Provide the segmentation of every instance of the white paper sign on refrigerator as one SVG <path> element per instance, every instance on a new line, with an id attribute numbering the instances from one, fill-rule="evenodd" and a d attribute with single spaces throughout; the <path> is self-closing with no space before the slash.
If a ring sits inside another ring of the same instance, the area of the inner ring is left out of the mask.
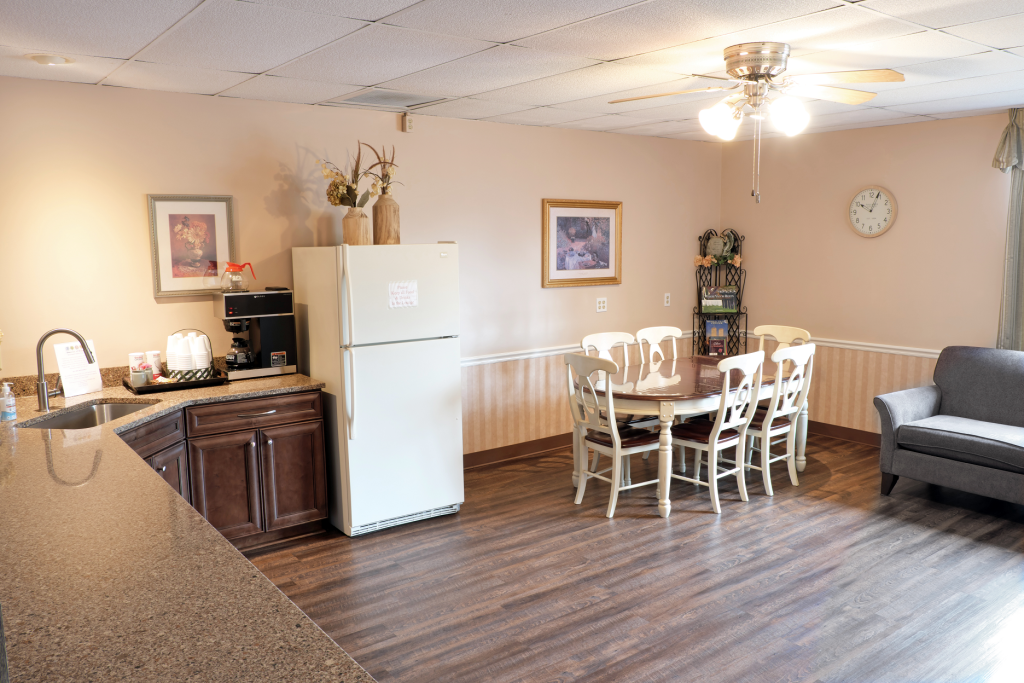
<path id="1" fill-rule="evenodd" d="M 414 307 L 418 306 L 418 280 L 407 280 L 405 281 L 389 282 L 389 308 L 397 308 Z"/>

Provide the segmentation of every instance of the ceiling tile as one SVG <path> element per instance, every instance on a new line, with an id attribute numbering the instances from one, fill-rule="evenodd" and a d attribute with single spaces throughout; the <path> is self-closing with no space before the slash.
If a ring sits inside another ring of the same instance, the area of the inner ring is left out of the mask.
<path id="1" fill-rule="evenodd" d="M 897 17 L 933 28 L 942 28 L 962 24 L 981 21 L 1024 12 L 1024 0 L 868 0 L 861 5 L 891 16 Z"/>
<path id="2" fill-rule="evenodd" d="M 837 126 L 807 129 L 804 134 L 834 132 L 844 130 L 849 130 L 863 128 L 877 127 L 918 123 L 933 121 L 934 119 L 924 116 L 909 115 L 897 118 L 882 119 L 870 121 L 856 122 Z"/>
<path id="3" fill-rule="evenodd" d="M 1024 13 L 973 23 L 950 27 L 945 29 L 949 33 L 995 48 L 1010 48 L 1024 46 Z"/>
<path id="4" fill-rule="evenodd" d="M 166 65 L 136 61 L 127 63 L 109 76 L 103 84 L 107 85 L 143 89 L 206 94 L 215 94 L 251 78 L 250 74 L 211 70 L 173 65 Z"/>
<path id="5" fill-rule="evenodd" d="M 96 83 L 124 62 L 120 60 L 97 57 L 75 55 L 64 53 L 63 56 L 73 59 L 73 63 L 57 66 L 40 65 L 25 56 L 32 53 L 23 49 L 0 46 L 0 76 L 4 76 L 83 83 Z"/>
<path id="6" fill-rule="evenodd" d="M 594 60 L 507 45 L 502 45 L 382 84 L 386 87 L 410 91 L 428 93 L 451 97 L 460 97 L 497 89 L 585 67 L 598 62 Z"/>
<path id="7" fill-rule="evenodd" d="M 618 59 L 775 22 L 834 7 L 840 4 L 831 0 L 777 0 L 771 3 L 755 0 L 695 0 L 688 2 L 673 0 L 655 0 L 647 3 L 631 6 L 619 11 L 516 42 L 522 45 L 546 50 L 602 59 Z"/>
<path id="8" fill-rule="evenodd" d="M 636 126 L 618 129 L 613 132 L 617 133 L 633 135 L 665 137 L 671 135 L 696 132 L 700 128 L 699 123 L 695 126 L 693 121 L 662 121 L 664 122 L 647 123 Z"/>
<path id="9" fill-rule="evenodd" d="M 261 73 L 354 31 L 366 24 L 350 19 L 314 14 L 247 2 L 216 0 L 138 55 L 143 61 L 239 72 Z"/>
<path id="10" fill-rule="evenodd" d="M 641 119 L 619 115 L 606 115 L 595 117 L 555 124 L 558 127 L 571 128 L 598 131 L 608 131 L 620 128 L 632 127 L 645 122 Z"/>
<path id="11" fill-rule="evenodd" d="M 1007 114 L 1009 107 L 1003 106 L 1004 107 L 987 108 L 983 109 L 949 112 L 937 112 L 928 115 L 931 117 L 937 119 L 959 118 L 966 117 L 981 116 L 997 114 Z"/>
<path id="12" fill-rule="evenodd" d="M 480 100 L 471 98 L 462 98 L 422 107 L 415 109 L 415 113 L 433 116 L 468 119 L 480 119 L 525 110 L 524 105 L 510 104 L 501 102 Z"/>
<path id="13" fill-rule="evenodd" d="M 1015 71 L 1008 73 L 965 79 L 947 81 L 883 92 L 870 101 L 872 106 L 885 107 L 907 104 L 1001 92 L 1024 88 L 1024 71 Z"/>
<path id="14" fill-rule="evenodd" d="M 697 99 L 690 99 L 681 103 L 629 112 L 631 116 L 641 117 L 659 120 L 675 120 L 696 119 L 701 110 L 709 108 L 728 94 L 718 93 L 713 97 L 704 97 Z"/>
<path id="15" fill-rule="evenodd" d="M 685 103 L 712 98 L 720 99 L 725 93 L 717 92 L 676 95 L 638 100 L 610 105 L 613 100 L 709 87 L 715 87 L 722 83 L 711 79 L 702 79 L 684 78 L 648 86 L 610 93 L 593 97 L 574 100 L 555 105 L 560 108 L 597 114 L 626 114 L 637 117 L 657 119 L 661 117 L 645 117 L 640 110 L 663 107 L 675 103 Z"/>
<path id="16" fill-rule="evenodd" d="M 162 0 L 156 3 L 142 3 L 137 0 L 105 0 L 101 2 L 69 2 L 65 0 L 3 0 L 0 24 L 0 45 L 25 48 L 29 50 L 117 58 L 130 58 L 198 5 L 202 0 Z"/>
<path id="17" fill-rule="evenodd" d="M 622 91 L 627 88 L 650 85 L 676 80 L 672 75 L 665 72 L 629 67 L 607 63 L 602 63 L 593 66 L 481 94 L 479 98 L 543 106 L 598 96 L 603 94 Z"/>
<path id="18" fill-rule="evenodd" d="M 327 47 L 274 71 L 274 75 L 342 83 L 373 85 L 388 81 L 453 60 L 458 59 L 491 47 L 491 43 L 462 38 L 432 34 L 378 24 L 374 24 L 352 34 Z"/>
<path id="19" fill-rule="evenodd" d="M 369 21 L 376 21 L 418 2 L 420 0 L 245 0 L 261 4 L 272 5 L 300 11 L 358 19 Z"/>
<path id="20" fill-rule="evenodd" d="M 906 117 L 905 113 L 878 108 L 865 107 L 851 111 L 812 116 L 807 129 L 810 130 L 818 128 L 829 127 L 899 118 Z"/>
<path id="21" fill-rule="evenodd" d="M 825 50 L 903 35 L 921 30 L 903 22 L 860 11 L 852 7 L 841 7 L 800 17 L 631 57 L 620 61 L 624 64 L 662 69 L 682 74 L 705 74 L 721 71 L 724 66 L 723 50 L 729 46 L 744 42 L 763 41 L 775 41 L 789 43 L 794 54 Z"/>
<path id="22" fill-rule="evenodd" d="M 388 19 L 386 23 L 410 28 L 497 42 L 508 42 L 559 27 L 639 2 L 642 0 L 426 0 Z"/>
<path id="23" fill-rule="evenodd" d="M 915 103 L 890 107 L 894 111 L 931 116 L 947 113 L 972 111 L 980 109 L 1020 107 L 1024 105 L 1024 88 L 1003 92 L 952 98 Z"/>
<path id="24" fill-rule="evenodd" d="M 712 143 L 720 143 L 724 142 L 720 139 L 703 131 L 697 131 L 693 132 L 665 136 L 673 139 L 693 141 Z"/>
<path id="25" fill-rule="evenodd" d="M 515 113 L 505 114 L 487 118 L 488 121 L 524 125 L 546 126 L 579 119 L 588 116 L 582 113 L 544 107 L 540 107 Z"/>
<path id="26" fill-rule="evenodd" d="M 838 50 L 832 50 L 792 57 L 787 73 L 795 74 L 851 70 L 889 68 L 898 69 L 902 66 L 974 54 L 985 51 L 985 48 L 965 40 L 934 31 L 924 31 L 894 38 L 861 43 Z"/>
<path id="27" fill-rule="evenodd" d="M 307 104 L 325 101 L 363 88 L 360 86 L 344 85 L 272 76 L 260 75 L 220 93 L 222 96 Z"/>

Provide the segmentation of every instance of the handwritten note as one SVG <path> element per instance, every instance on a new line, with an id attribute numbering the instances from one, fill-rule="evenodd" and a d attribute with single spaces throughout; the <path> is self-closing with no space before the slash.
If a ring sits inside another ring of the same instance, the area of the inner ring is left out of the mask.
<path id="1" fill-rule="evenodd" d="M 389 282 L 389 307 L 393 308 L 414 307 L 418 306 L 418 281 L 414 280 L 405 281 Z"/>
<path id="2" fill-rule="evenodd" d="M 71 397 L 89 393 L 101 391 L 103 387 L 98 362 L 89 365 L 80 343 L 76 342 L 53 344 L 63 385 L 64 397 Z M 89 347 L 95 359 L 96 353 L 94 344 L 92 340 L 87 340 Z"/>

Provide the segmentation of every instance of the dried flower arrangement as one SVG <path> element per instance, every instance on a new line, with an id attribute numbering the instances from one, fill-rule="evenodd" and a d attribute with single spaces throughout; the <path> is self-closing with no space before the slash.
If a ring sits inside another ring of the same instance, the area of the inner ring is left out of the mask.
<path id="1" fill-rule="evenodd" d="M 742 261 L 742 256 L 730 252 L 717 256 L 709 255 L 702 257 L 698 255 L 694 257 L 694 267 L 707 267 L 724 265 L 728 264 L 738 268 Z"/>
<path id="2" fill-rule="evenodd" d="M 397 170 L 397 166 L 394 162 L 395 156 L 395 149 L 393 145 L 390 160 L 386 152 L 386 146 L 382 145 L 381 152 L 378 153 L 375 148 L 365 143 L 359 143 L 363 146 L 365 146 L 373 153 L 377 159 L 377 163 L 372 165 L 366 170 L 366 174 L 372 176 L 374 179 L 371 189 L 371 196 L 384 195 L 390 194 L 391 190 L 391 185 L 395 183 L 394 179 Z M 379 172 L 375 172 L 371 169 L 379 167 Z"/>

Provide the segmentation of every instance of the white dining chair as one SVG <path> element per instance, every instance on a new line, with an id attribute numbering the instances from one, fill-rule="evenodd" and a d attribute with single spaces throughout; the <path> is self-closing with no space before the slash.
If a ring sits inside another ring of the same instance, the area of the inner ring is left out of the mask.
<path id="1" fill-rule="evenodd" d="M 754 335 L 759 337 L 759 350 L 765 351 L 766 336 L 770 335 L 778 342 L 775 350 L 786 349 L 797 343 L 809 343 L 811 336 L 807 330 L 791 326 L 769 325 L 761 325 L 753 329 Z M 795 418 L 797 435 L 797 466 L 800 471 L 804 469 L 806 461 L 804 452 L 806 440 L 807 425 L 809 417 L 806 401 L 797 418 Z M 776 374 L 784 375 L 788 368 L 780 367 Z M 766 381 L 772 377 L 765 376 Z"/>
<path id="2" fill-rule="evenodd" d="M 815 344 L 804 344 L 797 346 L 776 350 L 770 359 L 776 363 L 775 385 L 767 408 L 758 408 L 747 432 L 747 469 L 760 470 L 767 495 L 772 496 L 773 491 L 769 464 L 786 459 L 791 482 L 795 486 L 799 485 L 796 463 L 796 435 L 795 423 L 806 402 L 811 383 Z M 785 453 L 773 456 L 771 452 L 772 439 L 787 434 Z M 752 457 L 755 450 L 761 453 L 760 466 L 752 465 Z M 789 369 L 783 372 L 784 365 Z M 758 445 L 754 446 L 755 438 Z"/>
<path id="3" fill-rule="evenodd" d="M 578 485 L 575 504 L 581 504 L 588 479 L 596 478 L 607 482 L 612 486 L 606 516 L 613 517 L 619 493 L 625 490 L 658 483 L 658 479 L 632 484 L 625 484 L 630 455 L 657 447 L 659 438 L 657 433 L 641 429 L 624 427 L 616 422 L 613 393 L 610 388 L 609 377 L 618 372 L 618 366 L 612 361 L 580 354 L 565 354 L 565 359 L 571 411 L 575 426 L 580 434 L 581 456 L 578 461 Z M 611 467 L 597 471 L 601 454 L 611 457 Z M 597 373 L 597 385 L 603 389 L 603 395 L 599 395 L 591 378 Z M 590 450 L 594 451 L 593 461 L 588 468 Z M 610 477 L 601 476 L 610 472 Z"/>
<path id="4" fill-rule="evenodd" d="M 615 361 L 611 353 L 612 348 L 622 345 L 623 359 L 622 365 L 627 368 L 630 364 L 629 359 L 629 346 L 635 344 L 636 340 L 632 334 L 623 332 L 606 332 L 587 335 L 582 340 L 581 345 L 585 354 L 589 354 L 591 349 L 596 349 L 599 358 Z"/>
<path id="5" fill-rule="evenodd" d="M 756 352 L 727 358 L 719 362 L 717 367 L 722 374 L 721 398 L 715 420 L 698 419 L 672 426 L 672 444 L 695 449 L 694 478 L 672 473 L 671 478 L 709 487 L 713 511 L 719 515 L 721 511 L 718 490 L 718 479 L 732 475 L 736 478 L 741 500 L 748 501 L 748 496 L 745 484 L 745 458 L 744 449 L 747 442 L 747 431 L 755 415 L 762 377 L 764 352 Z M 732 463 L 721 458 L 722 450 L 735 446 L 736 454 Z M 741 377 L 734 387 L 730 381 L 732 370 L 740 370 Z M 701 464 L 707 464 L 707 481 L 700 481 Z M 702 453 L 706 453 L 706 459 L 702 458 Z"/>
<path id="6" fill-rule="evenodd" d="M 644 343 L 648 344 L 650 350 L 649 354 L 651 363 L 657 360 L 666 360 L 660 343 L 666 339 L 671 339 L 672 347 L 672 358 L 679 358 L 676 340 L 682 337 L 682 330 L 676 327 L 663 326 L 643 328 L 637 332 L 636 339 L 640 352 L 640 364 L 647 362 L 644 355 Z"/>

